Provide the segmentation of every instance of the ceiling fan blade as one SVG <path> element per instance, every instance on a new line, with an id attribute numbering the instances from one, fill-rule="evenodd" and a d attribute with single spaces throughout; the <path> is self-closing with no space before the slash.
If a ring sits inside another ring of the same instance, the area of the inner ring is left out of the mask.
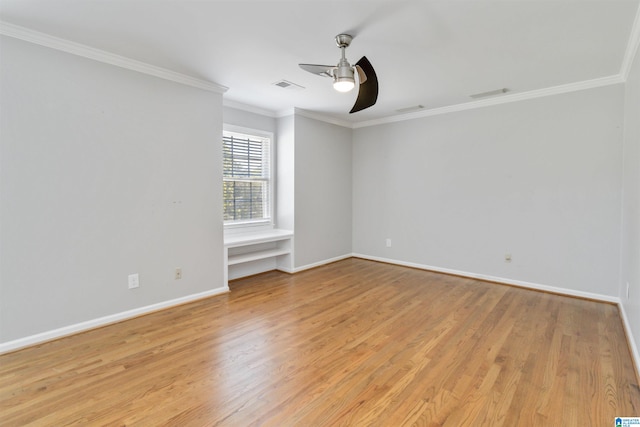
<path id="1" fill-rule="evenodd" d="M 359 83 L 361 84 L 367 81 L 367 77 L 365 73 L 360 66 L 356 64 L 355 67 L 357 74 L 358 72 Z"/>
<path id="2" fill-rule="evenodd" d="M 359 74 L 361 70 L 367 78 L 360 83 L 358 95 L 355 104 L 349 113 L 357 112 L 370 107 L 376 103 L 378 95 L 378 83 L 377 76 L 371 64 L 364 55 L 356 64 L 356 68 Z"/>
<path id="3" fill-rule="evenodd" d="M 299 64 L 300 68 L 311 73 L 325 77 L 333 77 L 333 70 L 337 67 L 329 65 L 307 64 Z"/>

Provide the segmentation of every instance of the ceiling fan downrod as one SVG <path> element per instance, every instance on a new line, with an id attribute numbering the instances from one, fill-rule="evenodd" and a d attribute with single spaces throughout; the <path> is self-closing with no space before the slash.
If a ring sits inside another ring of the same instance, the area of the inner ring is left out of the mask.
<path id="1" fill-rule="evenodd" d="M 346 49 L 350 44 L 352 40 L 352 36 L 345 34 L 336 35 L 336 42 L 341 51 L 341 58 L 336 68 L 333 73 L 334 81 L 333 85 L 335 90 L 342 92 L 347 92 L 351 90 L 355 87 L 355 83 L 354 70 L 346 58 Z"/>

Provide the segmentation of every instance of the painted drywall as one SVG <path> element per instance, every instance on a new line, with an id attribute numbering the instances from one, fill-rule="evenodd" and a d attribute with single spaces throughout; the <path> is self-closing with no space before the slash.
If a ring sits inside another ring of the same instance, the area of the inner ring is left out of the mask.
<path id="1" fill-rule="evenodd" d="M 277 126 L 276 169 L 276 222 L 278 227 L 287 230 L 295 230 L 295 145 L 294 114 L 277 119 Z"/>
<path id="2" fill-rule="evenodd" d="M 276 266 L 286 271 L 299 270 L 351 254 L 351 162 L 351 129 L 295 114 L 277 119 L 276 170 L 276 227 L 295 231 L 293 260 L 284 256 Z M 251 266 L 229 273 L 231 278 L 245 276 Z M 268 270 L 270 265 L 262 263 L 252 273 Z M 238 119 L 235 124 L 247 125 L 241 114 L 235 112 Z"/>
<path id="3" fill-rule="evenodd" d="M 640 347 L 640 186 L 640 55 L 636 52 L 635 59 L 629 74 L 625 87 L 625 108 L 623 164 L 624 178 L 623 176 L 622 234 L 620 296 L 635 342 L 636 352 Z M 627 282 L 629 286 L 629 297 L 627 297 Z"/>
<path id="4" fill-rule="evenodd" d="M 298 269 L 350 254 L 351 250 L 352 199 L 351 168 L 352 162 L 351 129 L 323 122 L 296 114 L 294 119 L 295 169 L 295 206 L 294 210 L 295 220 L 295 268 Z"/>
<path id="5" fill-rule="evenodd" d="M 0 264 L 0 343 L 107 316 L 223 287 L 221 151 L 217 142 L 222 131 L 222 95 L 175 83 L 3 36 L 0 60 L 2 67 L 0 82 L 1 99 L 0 178 L 1 249 Z M 129 291 L 126 276 L 138 272 L 141 287 Z M 182 267 L 183 279 L 174 281 L 174 268 Z"/>
<path id="6" fill-rule="evenodd" d="M 276 118 L 267 116 L 260 114 L 243 110 L 228 106 L 223 106 L 223 123 L 227 124 L 252 129 L 273 133 L 275 135 L 277 132 L 277 122 Z"/>
<path id="7" fill-rule="evenodd" d="M 369 256 L 412 263 L 613 297 L 618 296 L 620 226 L 623 84 L 467 111 L 353 130 L 353 252 Z M 512 254 L 511 263 L 504 262 L 505 254 Z M 391 239 L 391 248 L 385 245 L 387 238 Z"/>

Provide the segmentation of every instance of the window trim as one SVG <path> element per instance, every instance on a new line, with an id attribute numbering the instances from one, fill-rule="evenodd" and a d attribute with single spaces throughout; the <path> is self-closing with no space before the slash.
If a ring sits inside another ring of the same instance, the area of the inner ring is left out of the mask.
<path id="1" fill-rule="evenodd" d="M 221 142 L 225 132 L 237 133 L 252 136 L 269 139 L 269 167 L 269 173 L 270 173 L 268 190 L 269 194 L 269 219 L 225 221 L 223 218 L 223 225 L 225 230 L 245 231 L 242 229 L 256 229 L 261 228 L 272 229 L 275 225 L 275 205 L 276 197 L 275 192 L 276 166 L 275 161 L 276 157 L 275 152 L 276 146 L 273 132 L 224 123 L 223 126 L 223 133 L 221 136 Z M 224 183 L 224 173 L 220 184 Z"/>

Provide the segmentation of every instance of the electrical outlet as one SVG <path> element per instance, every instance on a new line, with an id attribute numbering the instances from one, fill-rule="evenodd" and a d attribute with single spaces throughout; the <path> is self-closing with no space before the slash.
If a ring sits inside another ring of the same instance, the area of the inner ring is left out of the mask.
<path id="1" fill-rule="evenodd" d="M 512 259 L 512 255 L 510 254 L 505 254 L 504 259 L 506 263 L 510 263 Z"/>
<path id="2" fill-rule="evenodd" d="M 139 286 L 139 274 L 135 273 L 137 274 L 132 274 L 128 275 L 128 288 L 131 289 L 138 288 Z"/>
<path id="3" fill-rule="evenodd" d="M 391 241 L 390 237 L 389 239 L 388 237 L 386 240 L 386 247 L 390 247 L 392 246 Z"/>
<path id="4" fill-rule="evenodd" d="M 181 279 L 182 277 L 182 272 L 181 268 L 176 268 L 175 271 L 174 279 L 177 280 Z"/>

